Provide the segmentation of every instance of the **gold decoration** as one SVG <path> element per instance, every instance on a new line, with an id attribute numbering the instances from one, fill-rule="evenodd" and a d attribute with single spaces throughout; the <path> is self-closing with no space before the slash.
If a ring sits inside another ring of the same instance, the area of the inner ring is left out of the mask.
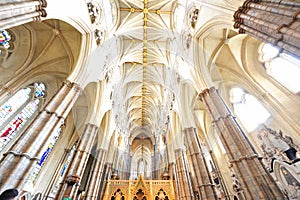
<path id="1" fill-rule="evenodd" d="M 146 8 L 144 8 L 143 11 L 143 13 L 146 13 L 144 14 L 148 13 L 148 9 Z"/>
<path id="2" fill-rule="evenodd" d="M 112 197 L 116 196 L 120 197 L 122 196 L 126 200 L 130 200 L 144 198 L 145 196 L 147 200 L 152 200 L 156 197 L 168 196 L 168 200 L 173 200 L 177 199 L 175 195 L 174 186 L 174 184 L 172 180 L 144 180 L 141 174 L 138 178 L 137 180 L 108 180 L 103 200 L 111 200 Z"/>

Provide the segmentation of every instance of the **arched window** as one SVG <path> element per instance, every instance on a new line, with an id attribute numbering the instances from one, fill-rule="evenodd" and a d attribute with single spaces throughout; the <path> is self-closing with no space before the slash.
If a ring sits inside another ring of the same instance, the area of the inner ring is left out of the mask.
<path id="1" fill-rule="evenodd" d="M 26 88 L 20 90 L 4 103 L 0 108 L 0 151 L 2 151 L 5 146 L 11 141 L 20 133 L 23 126 L 27 124 L 28 120 L 29 122 L 37 112 L 36 112 L 39 107 L 44 101 L 46 86 L 42 83 L 35 83 L 30 85 Z"/>
<path id="2" fill-rule="evenodd" d="M 250 132 L 257 128 L 259 124 L 263 123 L 270 117 L 270 113 L 265 109 L 257 99 L 240 88 L 236 87 L 237 88 L 232 88 L 230 92 L 230 99 L 233 106 L 234 112 L 236 116 L 237 116 L 244 126 L 248 132 Z"/>
<path id="3" fill-rule="evenodd" d="M 284 53 L 280 53 L 278 49 L 270 44 L 263 44 L 263 45 L 261 49 L 261 61 L 263 61 L 266 69 L 267 74 L 274 78 L 277 81 L 292 92 L 297 93 L 300 91 L 300 81 L 299 77 L 300 71 L 300 61 L 296 58 Z"/>
<path id="4" fill-rule="evenodd" d="M 12 38 L 11 33 L 5 30 L 0 30 L 0 45 L 4 47 L 6 49 L 12 48 L 11 47 L 11 42 Z"/>
<path id="5" fill-rule="evenodd" d="M 53 148 L 58 140 L 60 135 L 61 135 L 63 125 L 63 121 L 61 121 L 61 125 L 58 129 L 54 131 L 54 134 L 51 139 L 47 146 L 44 147 L 43 153 L 40 159 L 37 163 L 33 172 L 29 178 L 29 182 L 32 183 L 34 183 L 40 172 L 42 167 L 47 159 L 50 153 L 53 149 Z"/>

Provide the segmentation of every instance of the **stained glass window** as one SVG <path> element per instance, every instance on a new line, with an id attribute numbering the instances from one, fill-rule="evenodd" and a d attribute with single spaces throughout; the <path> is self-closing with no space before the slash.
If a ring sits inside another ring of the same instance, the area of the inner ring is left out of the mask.
<path id="1" fill-rule="evenodd" d="M 4 103 L 0 108 L 0 151 L 2 151 L 5 146 L 12 140 L 13 140 L 27 122 L 27 121 L 31 119 L 34 114 L 37 110 L 41 102 L 40 99 L 45 97 L 45 92 L 46 88 L 43 83 L 35 83 L 25 88 L 20 90 Z"/>
<path id="2" fill-rule="evenodd" d="M 76 142 L 71 149 L 71 150 L 65 163 L 63 166 L 63 167 L 60 174 L 59 178 L 55 187 L 52 192 L 53 195 L 55 195 L 59 189 L 60 184 L 64 181 L 63 180 L 65 173 L 67 170 L 70 163 L 72 159 L 77 146 L 77 142 Z"/>
<path id="3" fill-rule="evenodd" d="M 23 126 L 28 120 L 34 114 L 38 107 L 40 99 L 35 99 L 25 106 L 26 107 L 22 109 L 22 111 L 17 114 L 5 127 L 0 133 L 1 140 L 0 141 L 0 152 L 5 146 L 5 145 L 9 143 L 14 137 L 17 131 L 23 127 Z"/>
<path id="4" fill-rule="evenodd" d="M 5 104 L 0 107 L 0 126 L 2 126 L 7 120 L 11 116 L 27 101 L 28 101 L 30 97 L 31 90 L 30 88 L 26 88 L 20 90 L 8 100 Z"/>
<path id="5" fill-rule="evenodd" d="M 230 92 L 231 102 L 233 106 L 234 110 L 234 112 L 238 118 L 242 123 L 248 132 L 250 132 L 257 128 L 259 124 L 264 123 L 270 116 L 270 114 L 261 104 L 255 97 L 249 94 L 240 88 L 232 88 Z"/>
<path id="6" fill-rule="evenodd" d="M 35 97 L 40 98 L 40 97 L 44 97 L 45 95 L 45 91 L 46 89 L 44 84 L 42 83 L 34 83 L 35 93 Z"/>
<path id="7" fill-rule="evenodd" d="M 0 33 L 0 45 L 4 47 L 5 49 L 9 49 L 11 45 L 10 45 L 9 41 L 10 42 L 12 38 L 9 32 L 5 30 L 1 30 Z"/>
<path id="8" fill-rule="evenodd" d="M 62 124 L 54 133 L 54 134 L 51 139 L 47 146 L 44 148 L 43 153 L 40 159 L 36 165 L 34 170 L 29 179 L 29 181 L 33 183 L 36 179 L 38 175 L 41 170 L 41 169 L 49 155 L 56 143 L 61 133 L 62 129 Z"/>
<path id="9" fill-rule="evenodd" d="M 278 49 L 275 47 L 269 44 L 264 44 L 261 50 L 262 54 L 262 58 L 261 59 L 264 63 L 266 70 L 267 74 L 274 78 L 277 81 L 292 92 L 296 93 L 300 91 L 300 81 L 299 77 L 300 71 L 300 60 L 294 57 L 287 54 L 283 53 L 280 54 Z"/>

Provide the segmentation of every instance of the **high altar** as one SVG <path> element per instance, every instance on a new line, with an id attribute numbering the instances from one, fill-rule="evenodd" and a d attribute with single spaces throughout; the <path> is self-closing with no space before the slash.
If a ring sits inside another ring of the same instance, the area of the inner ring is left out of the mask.
<path id="1" fill-rule="evenodd" d="M 108 180 L 104 196 L 104 200 L 175 200 L 174 184 L 172 180 L 144 180 L 141 174 L 137 180 Z"/>

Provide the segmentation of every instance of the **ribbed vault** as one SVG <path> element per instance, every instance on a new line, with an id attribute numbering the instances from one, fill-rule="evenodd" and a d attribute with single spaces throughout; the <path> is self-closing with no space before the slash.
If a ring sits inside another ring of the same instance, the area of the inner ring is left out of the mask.
<path id="1" fill-rule="evenodd" d="M 150 138 L 160 134 L 165 131 L 169 120 L 169 113 L 172 108 L 174 100 L 174 88 L 169 87 L 172 82 L 176 82 L 176 73 L 169 73 L 170 69 L 175 68 L 171 64 L 170 58 L 172 53 L 170 50 L 170 43 L 174 38 L 174 27 L 176 27 L 172 14 L 179 3 L 176 1 L 143 0 L 145 1 L 126 0 L 118 2 L 119 12 L 119 22 L 115 31 L 115 35 L 121 39 L 122 43 L 120 60 L 119 64 L 121 76 L 120 80 L 115 85 L 112 97 L 113 101 L 113 108 L 116 124 L 120 131 L 128 135 L 128 137 L 137 136 L 141 134 Z"/>

